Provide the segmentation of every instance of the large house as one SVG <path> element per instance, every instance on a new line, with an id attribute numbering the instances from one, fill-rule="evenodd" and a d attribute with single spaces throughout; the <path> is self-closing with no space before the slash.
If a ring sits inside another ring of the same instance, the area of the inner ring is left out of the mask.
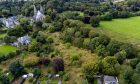
<path id="1" fill-rule="evenodd" d="M 101 75 L 97 76 L 94 76 L 94 78 L 99 82 L 96 84 L 119 84 L 118 81 L 117 77 L 113 76 L 103 75 L 99 76 Z"/>
<path id="2" fill-rule="evenodd" d="M 44 7 L 40 6 L 40 10 L 37 10 L 35 6 L 34 7 L 34 16 L 33 17 L 34 21 L 38 22 L 39 21 L 43 21 L 45 19 L 44 10 L 43 12 L 43 8 Z"/>
<path id="3" fill-rule="evenodd" d="M 118 80 L 117 77 L 111 76 L 106 76 L 106 74 L 103 78 L 103 84 L 118 84 Z"/>
<path id="4" fill-rule="evenodd" d="M 13 43 L 14 46 L 18 47 L 20 45 L 27 45 L 31 43 L 31 41 L 28 35 L 25 35 L 25 36 L 18 38 L 16 42 Z"/>
<path id="5" fill-rule="evenodd" d="M 14 17 L 4 18 L 0 18 L 0 22 L 2 22 L 4 27 L 9 28 L 13 28 L 17 25 L 19 24 L 18 19 L 16 16 L 12 16 Z"/>

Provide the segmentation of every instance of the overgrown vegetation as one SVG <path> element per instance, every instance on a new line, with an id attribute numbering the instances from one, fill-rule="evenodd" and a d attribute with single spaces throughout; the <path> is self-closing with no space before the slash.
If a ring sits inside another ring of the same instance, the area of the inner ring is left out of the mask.
<path id="1" fill-rule="evenodd" d="M 124 2 L 117 2 L 119 3 L 108 1 L 110 2 L 104 2 L 104 0 L 78 0 L 79 2 L 72 1 L 66 0 L 43 0 L 41 1 L 32 1 L 24 2 L 26 1 L 12 2 L 0 2 L 0 17 L 7 18 L 15 15 L 19 17 L 19 24 L 15 28 L 7 29 L 5 30 L 0 24 L 0 32 L 2 33 L 0 36 L 0 43 L 4 43 L 5 45 L 0 46 L 0 62 L 2 67 L 0 71 L 0 83 L 7 84 L 20 80 L 20 77 L 28 73 L 32 73 L 35 75 L 28 82 L 32 83 L 36 83 L 39 81 L 43 83 L 44 81 L 49 80 L 56 82 L 58 80 L 52 75 L 59 74 L 62 82 L 70 84 L 80 84 L 88 82 L 90 84 L 98 82 L 93 78 L 97 75 L 103 75 L 118 76 L 120 84 L 139 84 L 139 80 L 140 54 L 139 47 L 127 42 L 120 41 L 120 39 L 114 39 L 110 38 L 109 34 L 106 34 L 106 31 L 99 31 L 104 28 L 113 29 L 114 33 L 116 31 L 132 38 L 132 40 L 138 38 L 139 34 L 133 34 L 139 32 L 139 29 L 136 29 L 140 26 L 136 22 L 131 22 L 125 18 L 133 17 L 135 21 L 137 17 L 132 16 L 139 16 L 139 5 L 140 5 L 138 0 L 128 0 Z M 33 17 L 34 10 L 33 12 L 34 5 L 36 5 L 38 9 L 40 5 L 43 7 L 45 16 L 44 20 L 40 21 L 33 21 L 32 23 L 31 17 Z M 16 49 L 16 47 L 11 46 L 18 38 L 28 34 L 32 40 L 29 45 L 19 45 Z M 134 30 L 130 29 L 132 27 L 137 26 Z M 131 27 L 128 23 L 133 24 Z M 7 72 L 9 74 L 6 77 Z M 25 79 L 25 83 L 27 82 Z M 124 19 L 117 19 L 122 18 Z"/>

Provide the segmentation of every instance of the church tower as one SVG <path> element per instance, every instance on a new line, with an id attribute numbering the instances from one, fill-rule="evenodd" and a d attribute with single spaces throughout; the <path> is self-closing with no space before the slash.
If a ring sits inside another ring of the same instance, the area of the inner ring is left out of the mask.
<path id="1" fill-rule="evenodd" d="M 40 11 L 43 15 L 44 13 L 44 11 L 42 6 L 40 6 Z"/>
<path id="2" fill-rule="evenodd" d="M 34 4 L 34 16 L 35 18 L 37 14 L 37 10 Z"/>
<path id="3" fill-rule="evenodd" d="M 43 8 L 44 7 L 40 6 L 40 10 L 37 10 L 34 4 L 34 16 L 33 17 L 34 21 L 38 22 L 39 21 L 43 21 L 45 17 L 44 13 Z"/>

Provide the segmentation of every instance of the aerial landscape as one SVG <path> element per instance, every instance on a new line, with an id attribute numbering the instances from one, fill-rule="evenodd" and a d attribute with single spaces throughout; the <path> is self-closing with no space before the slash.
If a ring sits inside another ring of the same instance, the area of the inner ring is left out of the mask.
<path id="1" fill-rule="evenodd" d="M 140 81 L 140 0 L 0 0 L 0 84 L 140 84 L 139 79 Z"/>

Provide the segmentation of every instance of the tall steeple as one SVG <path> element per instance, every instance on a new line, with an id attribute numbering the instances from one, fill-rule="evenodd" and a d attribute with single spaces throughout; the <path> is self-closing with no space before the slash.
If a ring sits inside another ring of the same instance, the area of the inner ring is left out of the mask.
<path id="1" fill-rule="evenodd" d="M 40 10 L 37 10 L 34 4 L 34 14 L 33 19 L 36 21 L 43 21 L 45 17 L 44 13 L 43 8 L 44 7 L 40 6 Z"/>
<path id="2" fill-rule="evenodd" d="M 44 11 L 42 6 L 40 4 L 40 11 L 43 15 L 44 13 Z"/>
<path id="3" fill-rule="evenodd" d="M 37 12 L 37 10 L 34 4 L 34 16 L 36 16 Z"/>

